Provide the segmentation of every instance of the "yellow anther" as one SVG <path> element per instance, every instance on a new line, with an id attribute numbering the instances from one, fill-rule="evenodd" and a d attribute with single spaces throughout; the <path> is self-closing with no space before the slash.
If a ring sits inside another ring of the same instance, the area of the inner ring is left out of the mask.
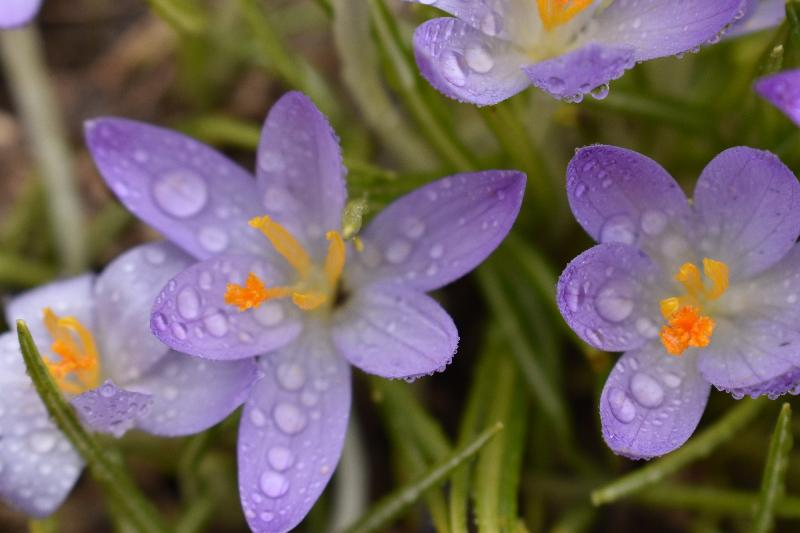
<path id="1" fill-rule="evenodd" d="M 680 299 L 676 297 L 672 297 L 665 299 L 660 302 L 660 309 L 663 317 L 667 320 L 675 313 L 680 309 Z"/>
<path id="2" fill-rule="evenodd" d="M 318 291 L 311 291 L 307 292 L 296 292 L 292 294 L 292 300 L 295 305 L 302 310 L 309 311 L 316 309 L 326 302 L 328 298 L 326 294 Z"/>
<path id="3" fill-rule="evenodd" d="M 706 258 L 703 260 L 704 274 L 712 283 L 712 288 L 706 291 L 705 297 L 710 300 L 714 300 L 718 298 L 727 290 L 729 283 L 729 272 L 728 267 L 725 263 Z"/>
<path id="4" fill-rule="evenodd" d="M 699 269 L 692 263 L 685 263 L 679 268 L 678 272 L 674 278 L 684 286 L 689 296 L 693 298 L 696 298 L 704 292 L 704 288 Z"/>
<path id="5" fill-rule="evenodd" d="M 45 358 L 45 364 L 59 387 L 62 391 L 71 394 L 78 394 L 99 386 L 100 378 L 99 357 L 94 339 L 90 331 L 75 318 L 71 316 L 60 318 L 49 308 L 44 308 L 43 313 L 43 322 L 53 341 L 51 348 L 52 352 L 58 356 L 60 360 L 56 361 Z"/>
<path id="6" fill-rule="evenodd" d="M 329 242 L 328 250 L 325 260 L 324 269 L 326 280 L 330 286 L 334 286 L 338 281 L 342 273 L 344 267 L 346 256 L 346 248 L 341 235 L 336 231 L 330 231 L 326 233 L 326 238 Z"/>
<path id="7" fill-rule="evenodd" d="M 564 24 L 568 22 L 592 4 L 594 0 L 537 0 L 538 10 L 545 30 L 549 31 L 556 27 Z"/>
<path id="8" fill-rule="evenodd" d="M 250 226 L 259 230 L 269 239 L 272 245 L 279 254 L 283 256 L 298 273 L 301 278 L 305 278 L 311 270 L 312 266 L 311 258 L 303 246 L 292 236 L 290 232 L 267 216 L 255 217 L 248 222 Z"/>

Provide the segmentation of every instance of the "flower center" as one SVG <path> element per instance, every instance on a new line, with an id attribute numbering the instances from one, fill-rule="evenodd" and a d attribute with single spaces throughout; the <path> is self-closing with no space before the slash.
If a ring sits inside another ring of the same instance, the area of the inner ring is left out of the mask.
<path id="1" fill-rule="evenodd" d="M 594 0 L 536 0 L 540 16 L 545 30 L 549 31 L 568 22 L 592 4 Z"/>
<path id="2" fill-rule="evenodd" d="M 703 304 L 716 300 L 727 290 L 729 282 L 728 266 L 723 262 L 705 258 L 703 262 L 703 274 L 711 282 L 709 287 L 704 283 L 698 267 L 692 263 L 684 263 L 674 278 L 685 287 L 686 292 L 683 296 L 666 298 L 660 302 L 661 311 L 667 323 L 660 332 L 660 340 L 670 355 L 681 355 L 689 346 L 701 348 L 709 345 L 715 325 L 714 321 L 708 316 L 701 313 Z"/>
<path id="3" fill-rule="evenodd" d="M 73 316 L 59 317 L 48 307 L 43 310 L 43 322 L 53 341 L 50 350 L 60 358 L 57 362 L 44 357 L 45 364 L 56 383 L 63 392 L 70 394 L 78 394 L 97 387 L 100 383 L 100 375 L 99 360 L 95 342 L 92 333 Z"/>
<path id="4" fill-rule="evenodd" d="M 328 231 L 325 235 L 330 244 L 322 269 L 314 265 L 309 254 L 290 232 L 267 216 L 251 218 L 249 225 L 263 233 L 278 253 L 283 256 L 297 273 L 297 282 L 290 286 L 267 287 L 263 280 L 250 271 L 244 285 L 228 283 L 224 297 L 225 303 L 237 307 L 241 311 L 257 307 L 267 300 L 290 297 L 296 306 L 305 311 L 311 311 L 331 301 L 345 264 L 346 250 L 343 238 L 338 231 Z"/>

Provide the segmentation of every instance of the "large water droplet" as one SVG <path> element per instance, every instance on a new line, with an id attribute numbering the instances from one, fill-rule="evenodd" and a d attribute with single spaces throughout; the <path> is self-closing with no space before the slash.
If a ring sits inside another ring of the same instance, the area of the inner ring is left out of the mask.
<path id="1" fill-rule="evenodd" d="M 626 283 L 612 281 L 599 291 L 595 303 L 598 314 L 603 318 L 611 322 L 621 322 L 630 316 L 634 308 L 634 303 L 632 295 L 632 289 Z"/>
<path id="2" fill-rule="evenodd" d="M 275 422 L 279 429 L 285 433 L 291 435 L 298 433 L 304 429 L 307 423 L 307 418 L 304 412 L 298 407 L 289 403 L 280 403 L 274 408 L 273 415 Z"/>
<path id="3" fill-rule="evenodd" d="M 276 301 L 271 302 L 267 302 L 252 311 L 254 319 L 260 324 L 266 327 L 271 327 L 280 323 L 285 316 L 283 307 L 281 303 Z"/>
<path id="4" fill-rule="evenodd" d="M 53 450 L 57 441 L 55 432 L 50 431 L 37 431 L 39 432 L 32 433 L 29 438 L 29 443 L 31 448 L 34 452 L 42 454 L 47 453 Z"/>
<path id="5" fill-rule="evenodd" d="M 217 227 L 211 226 L 205 226 L 198 233 L 198 240 L 203 248 L 210 252 L 216 253 L 224 250 L 227 246 L 229 241 L 227 233 L 223 230 Z"/>
<path id="6" fill-rule="evenodd" d="M 608 403 L 615 418 L 616 418 L 623 423 L 629 423 L 634 420 L 636 413 L 636 409 L 634 404 L 625 392 L 617 387 L 614 387 L 610 389 L 608 396 Z"/>
<path id="7" fill-rule="evenodd" d="M 177 307 L 178 311 L 182 317 L 188 320 L 194 319 L 198 317 L 200 312 L 200 300 L 196 291 L 190 287 L 186 287 L 177 295 Z"/>
<path id="8" fill-rule="evenodd" d="M 408 241 L 402 240 L 397 240 L 390 244 L 385 253 L 386 260 L 393 264 L 398 264 L 404 262 L 411 251 L 412 247 Z"/>
<path id="9" fill-rule="evenodd" d="M 667 218 L 665 214 L 659 211 L 649 210 L 642 214 L 641 224 L 642 230 L 649 235 L 658 235 L 665 229 L 667 222 Z"/>
<path id="10" fill-rule="evenodd" d="M 203 323 L 211 335 L 219 338 L 225 336 L 228 331 L 228 321 L 226 316 L 221 312 L 216 312 L 203 319 Z"/>
<path id="11" fill-rule="evenodd" d="M 662 375 L 661 377 L 664 384 L 671 388 L 676 388 L 680 386 L 682 382 L 682 378 L 678 375 L 673 373 L 667 372 Z"/>
<path id="12" fill-rule="evenodd" d="M 282 472 L 288 469 L 294 464 L 295 458 L 293 453 L 289 448 L 282 446 L 274 446 L 269 449 L 267 457 L 270 466 L 277 471 Z"/>
<path id="13" fill-rule="evenodd" d="M 466 50 L 465 57 L 468 66 L 474 71 L 482 74 L 490 71 L 494 66 L 494 60 L 486 49 L 480 45 L 470 47 Z"/>
<path id="14" fill-rule="evenodd" d="M 635 400 L 643 406 L 649 408 L 655 408 L 662 404 L 664 397 L 664 391 L 660 384 L 652 377 L 642 372 L 638 372 L 631 378 L 630 389 Z"/>
<path id="15" fill-rule="evenodd" d="M 284 475 L 267 469 L 262 475 L 259 482 L 262 492 L 270 498 L 278 498 L 286 494 L 289 488 L 289 481 Z"/>
<path id="16" fill-rule="evenodd" d="M 306 382 L 305 371 L 303 367 L 295 363 L 282 363 L 277 370 L 277 378 L 282 387 L 290 391 L 299 390 Z"/>
<path id="17" fill-rule="evenodd" d="M 455 86 L 460 87 L 464 86 L 466 82 L 466 76 L 463 68 L 461 65 L 461 59 L 457 54 L 451 51 L 447 51 L 442 58 L 442 73 L 445 79 Z"/>
<path id="18" fill-rule="evenodd" d="M 617 215 L 608 219 L 603 226 L 600 233 L 600 241 L 603 243 L 610 243 L 633 244 L 636 239 L 636 229 L 631 219 L 625 215 Z"/>
<path id="19" fill-rule="evenodd" d="M 162 175 L 154 184 L 152 190 L 154 198 L 159 207 L 168 214 L 180 218 L 185 218 L 197 214 L 205 206 L 208 199 L 208 189 L 204 180 L 194 173 L 186 169 L 179 169 Z"/>

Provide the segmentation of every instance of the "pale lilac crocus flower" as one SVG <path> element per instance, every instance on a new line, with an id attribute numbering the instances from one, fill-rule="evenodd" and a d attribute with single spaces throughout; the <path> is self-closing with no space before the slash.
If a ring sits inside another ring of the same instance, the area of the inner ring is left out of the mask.
<path id="1" fill-rule="evenodd" d="M 426 294 L 464 275 L 481 263 L 505 237 L 518 213 L 525 183 L 524 174 L 506 171 L 489 171 L 455 175 L 424 186 L 389 205 L 355 238 L 352 224 L 342 218 L 347 196 L 339 142 L 323 114 L 301 93 L 288 93 L 275 104 L 265 121 L 258 153 L 256 179 L 208 147 L 179 134 L 147 125 L 119 119 L 98 119 L 87 126 L 88 143 L 102 175 L 127 207 L 199 260 L 169 282 L 155 302 L 152 331 L 170 347 L 212 360 L 256 361 L 262 374 L 246 401 L 238 439 L 240 497 L 249 526 L 257 532 L 283 532 L 295 527 L 305 516 L 327 484 L 340 456 L 350 409 L 350 365 L 387 378 L 414 378 L 444 369 L 456 352 L 459 335 L 449 314 Z"/>
<path id="2" fill-rule="evenodd" d="M 8 29 L 22 26 L 30 22 L 38 12 L 41 6 L 42 0 L 3 0 L 0 4 L 0 29 Z"/>

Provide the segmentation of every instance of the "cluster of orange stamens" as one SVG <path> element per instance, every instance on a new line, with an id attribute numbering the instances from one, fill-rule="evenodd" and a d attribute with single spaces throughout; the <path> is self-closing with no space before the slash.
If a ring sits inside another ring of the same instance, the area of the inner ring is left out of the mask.
<path id="1" fill-rule="evenodd" d="M 253 218 L 249 222 L 250 226 L 261 231 L 269 240 L 276 251 L 284 257 L 297 274 L 297 282 L 290 286 L 268 287 L 255 273 L 249 273 L 244 285 L 228 283 L 224 297 L 225 303 L 236 307 L 241 311 L 257 307 L 267 300 L 290 297 L 295 305 L 302 310 L 308 311 L 316 309 L 329 301 L 343 270 L 346 254 L 345 242 L 338 231 L 329 231 L 326 235 L 329 245 L 321 275 L 317 274 L 310 256 L 303 246 L 290 232 L 267 216 Z"/>
<path id="2" fill-rule="evenodd" d="M 78 394 L 99 386 L 100 376 L 99 359 L 94 339 L 90 331 L 73 316 L 59 317 L 49 308 L 44 308 L 43 313 L 44 324 L 52 339 L 51 351 L 60 358 L 57 362 L 44 357 L 47 368 L 61 390 L 70 394 Z"/>
<path id="3" fill-rule="evenodd" d="M 706 258 L 703 262 L 703 273 L 711 282 L 711 287 L 705 287 L 699 270 L 693 263 L 684 263 L 674 278 L 686 288 L 686 295 L 668 298 L 661 301 L 661 312 L 667 323 L 660 332 L 660 340 L 669 354 L 680 355 L 689 347 L 706 347 L 710 342 L 716 324 L 710 317 L 702 314 L 702 304 L 719 298 L 728 289 L 728 268 L 725 263 Z"/>
<path id="4" fill-rule="evenodd" d="M 556 27 L 564 24 L 568 22 L 592 4 L 594 0 L 537 0 L 537 4 L 540 16 L 545 30 L 549 31 Z"/>

